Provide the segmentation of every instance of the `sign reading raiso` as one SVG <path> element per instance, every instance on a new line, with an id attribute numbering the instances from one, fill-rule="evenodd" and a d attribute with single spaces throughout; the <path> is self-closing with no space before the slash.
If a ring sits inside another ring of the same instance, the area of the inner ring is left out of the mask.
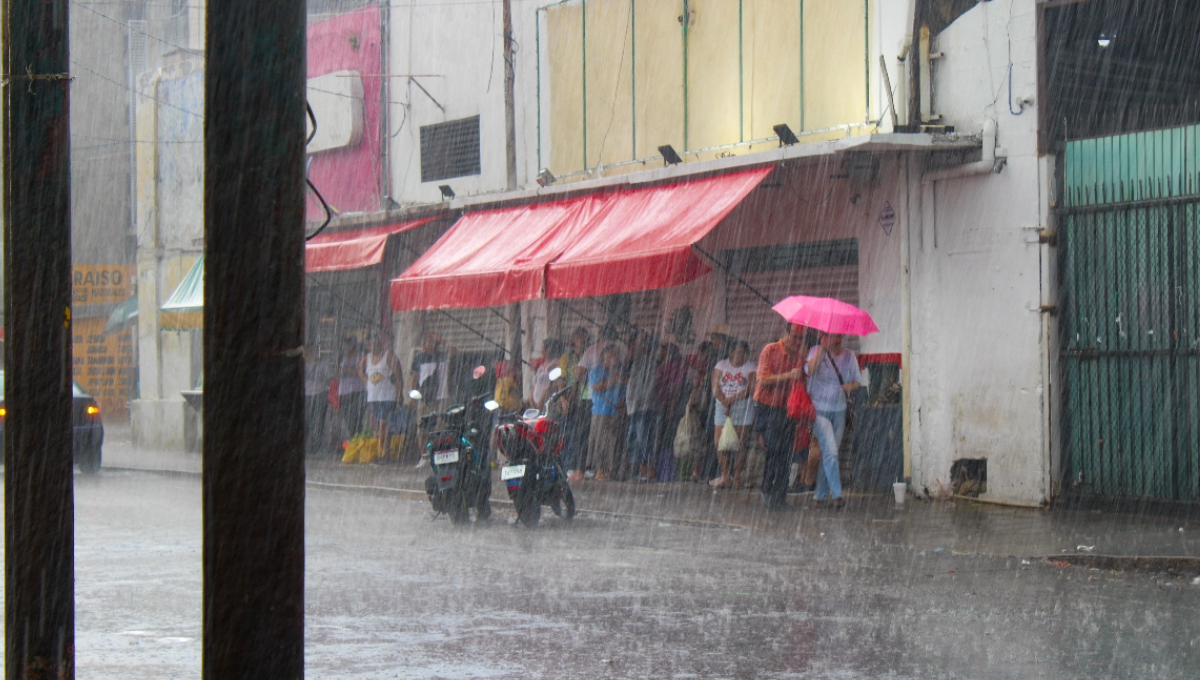
<path id="1" fill-rule="evenodd" d="M 72 305 L 105 304 L 125 301 L 133 292 L 133 280 L 136 270 L 133 265 L 77 265 L 73 267 L 72 286 Z"/>

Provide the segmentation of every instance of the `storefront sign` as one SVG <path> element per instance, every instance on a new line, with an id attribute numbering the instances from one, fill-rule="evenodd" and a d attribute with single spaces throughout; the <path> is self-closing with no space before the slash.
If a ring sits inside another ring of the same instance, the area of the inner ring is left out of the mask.
<path id="1" fill-rule="evenodd" d="M 73 305 L 81 305 L 123 302 L 133 293 L 132 282 L 136 272 L 133 265 L 75 265 L 73 269 Z"/>
<path id="2" fill-rule="evenodd" d="M 134 376 L 134 357 L 132 341 L 132 329 L 104 334 L 107 317 L 94 317 L 75 320 L 73 324 L 73 379 L 100 404 L 102 417 L 107 419 L 111 417 L 122 418 L 126 417 Z"/>

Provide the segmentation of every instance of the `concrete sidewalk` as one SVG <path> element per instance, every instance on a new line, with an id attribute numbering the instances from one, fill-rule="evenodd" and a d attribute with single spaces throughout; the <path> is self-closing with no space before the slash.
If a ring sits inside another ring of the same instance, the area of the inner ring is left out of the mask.
<path id="1" fill-rule="evenodd" d="M 891 496 L 847 494 L 847 508 L 837 511 L 816 507 L 810 494 L 789 496 L 792 512 L 766 512 L 761 507 L 757 490 L 713 491 L 706 484 L 602 482 L 587 480 L 572 486 L 579 512 L 605 515 L 628 522 L 684 522 L 710 526 L 715 530 L 752 530 L 791 535 L 808 545 L 824 537 L 843 537 L 877 546 L 898 546 L 921 551 L 1032 558 L 1077 556 L 1174 557 L 1200 561 L 1200 521 L 1194 516 L 1184 519 L 1148 514 L 1059 509 L 1049 510 L 1005 507 L 964 500 L 922 501 L 911 499 L 898 509 Z M 308 457 L 307 478 L 311 487 L 403 496 L 425 503 L 424 481 L 429 471 L 413 469 L 412 464 L 344 465 L 332 457 Z M 201 454 L 134 449 L 125 428 L 113 427 L 106 432 L 103 468 L 194 474 L 201 473 Z M 510 514 L 507 494 L 496 476 L 492 502 L 501 517 Z"/>

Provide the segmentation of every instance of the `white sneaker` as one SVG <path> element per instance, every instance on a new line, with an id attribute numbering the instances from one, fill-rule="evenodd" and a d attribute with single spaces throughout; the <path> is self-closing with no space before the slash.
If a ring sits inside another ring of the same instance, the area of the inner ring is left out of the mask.
<path id="1" fill-rule="evenodd" d="M 590 469 L 585 471 L 584 476 L 587 479 L 594 479 L 596 475 L 596 474 L 595 470 L 590 470 Z"/>
<path id="2" fill-rule="evenodd" d="M 429 459 L 423 455 L 416 465 L 414 469 L 421 469 L 429 466 Z"/>

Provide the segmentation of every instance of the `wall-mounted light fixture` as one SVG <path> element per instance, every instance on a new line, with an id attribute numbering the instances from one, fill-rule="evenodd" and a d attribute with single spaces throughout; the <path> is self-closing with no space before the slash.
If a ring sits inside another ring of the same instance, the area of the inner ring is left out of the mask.
<path id="1" fill-rule="evenodd" d="M 547 169 L 543 169 L 537 174 L 536 181 L 539 186 L 544 187 L 554 183 L 556 180 L 555 176 Z"/>
<path id="2" fill-rule="evenodd" d="M 452 188 L 448 185 L 439 185 L 439 189 L 441 193 L 443 200 L 454 199 L 456 195 Z"/>
<path id="3" fill-rule="evenodd" d="M 679 164 L 683 162 L 681 158 L 671 145 L 665 145 L 659 146 L 658 149 L 664 160 L 664 165 L 670 165 Z"/>
<path id="4" fill-rule="evenodd" d="M 780 146 L 798 144 L 799 139 L 787 124 L 782 123 L 773 126 L 773 130 L 779 138 Z"/>
<path id="5" fill-rule="evenodd" d="M 1097 41 L 1098 46 L 1102 49 L 1109 47 L 1112 41 L 1115 36 L 1105 33 L 1101 33 L 1098 38 Z"/>

